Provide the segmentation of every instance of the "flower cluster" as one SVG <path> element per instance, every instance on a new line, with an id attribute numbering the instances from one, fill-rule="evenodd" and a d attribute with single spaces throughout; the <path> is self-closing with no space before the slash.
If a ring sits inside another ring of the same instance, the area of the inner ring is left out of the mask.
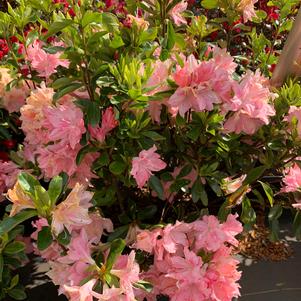
<path id="1" fill-rule="evenodd" d="M 237 216 L 229 215 L 227 221 L 221 225 L 215 216 L 206 216 L 201 220 L 190 223 L 178 222 L 174 225 L 170 225 L 150 231 L 146 230 L 141 231 L 137 236 L 137 241 L 134 246 L 139 249 L 154 255 L 154 262 L 148 271 L 143 273 L 143 278 L 155 284 L 155 290 L 150 294 L 141 296 L 142 301 L 144 296 L 148 300 L 156 300 L 156 295 L 168 295 L 171 301 L 178 300 L 232 300 L 232 298 L 239 296 L 239 286 L 236 282 L 240 279 L 240 274 L 237 270 L 238 261 L 232 257 L 232 247 L 229 245 L 237 245 L 236 235 L 242 231 L 241 225 L 236 219 Z"/>

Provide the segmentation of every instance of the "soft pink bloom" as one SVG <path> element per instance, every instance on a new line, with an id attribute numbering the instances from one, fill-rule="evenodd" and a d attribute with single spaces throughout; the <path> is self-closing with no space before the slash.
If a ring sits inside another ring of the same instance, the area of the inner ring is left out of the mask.
<path id="1" fill-rule="evenodd" d="M 115 118 L 115 116 L 114 111 L 112 107 L 108 107 L 103 113 L 102 116 L 102 120 L 101 127 L 97 126 L 93 128 L 90 124 L 88 127 L 91 137 L 101 142 L 104 142 L 106 135 L 117 126 L 118 126 L 118 122 Z"/>
<path id="2" fill-rule="evenodd" d="M 254 4 L 258 2 L 258 0 L 241 0 L 238 6 L 238 9 L 243 12 L 243 16 L 244 22 L 251 21 L 252 21 L 252 18 L 256 16 L 256 13 L 254 8 Z"/>
<path id="3" fill-rule="evenodd" d="M 86 187 L 90 184 L 90 180 L 98 177 L 92 172 L 91 167 L 93 162 L 99 157 L 99 153 L 87 153 L 81 162 L 76 168 L 68 184 L 69 187 L 74 187 L 75 183 L 80 183 Z"/>
<path id="4" fill-rule="evenodd" d="M 119 278 L 120 286 L 129 301 L 134 301 L 135 297 L 133 288 L 133 284 L 138 281 L 139 281 L 139 267 L 138 263 L 135 262 L 135 251 L 130 251 L 132 252 L 128 255 L 122 255 L 118 258 L 111 271 L 111 273 Z"/>
<path id="5" fill-rule="evenodd" d="M 173 76 L 176 83 L 179 86 L 175 92 L 170 98 L 168 102 L 171 107 L 176 108 L 182 117 L 187 111 L 191 109 L 198 112 L 206 110 L 210 111 L 214 108 L 214 104 L 220 103 L 224 100 L 228 100 L 232 86 L 232 81 L 229 76 L 230 72 L 225 68 L 221 66 L 221 62 L 217 59 L 212 59 L 208 61 L 197 61 L 193 55 L 190 55 L 186 61 L 183 68 L 178 68 Z M 231 64 L 228 64 L 228 68 L 232 68 Z"/>
<path id="6" fill-rule="evenodd" d="M 83 112 L 79 108 L 72 104 L 69 105 L 60 105 L 56 107 L 49 107 L 45 108 L 44 112 L 45 118 L 43 125 L 47 130 L 47 137 L 49 141 L 61 141 L 62 144 L 69 144 L 73 150 L 79 143 L 83 134 L 84 134 L 86 130 L 84 124 L 83 116 Z"/>
<path id="7" fill-rule="evenodd" d="M 107 233 L 113 232 L 113 224 L 111 220 L 107 218 L 105 218 L 101 216 L 97 213 L 91 213 L 90 212 L 89 217 L 91 219 L 91 223 L 85 225 L 77 226 L 79 227 L 75 226 L 74 225 L 73 230 L 80 231 L 80 229 L 84 229 L 86 233 L 87 237 L 89 241 L 95 243 L 99 243 L 102 235 L 103 235 L 104 231 L 109 232 Z"/>
<path id="8" fill-rule="evenodd" d="M 286 185 L 282 188 L 281 192 L 292 192 L 299 191 L 299 190 L 301 187 L 301 170 L 298 164 L 295 163 L 293 166 L 285 170 L 285 175 L 283 179 L 283 183 Z"/>
<path id="9" fill-rule="evenodd" d="M 269 123 L 269 118 L 275 115 L 275 109 L 267 102 L 275 97 L 275 94 L 271 93 L 269 89 L 265 84 L 266 79 L 260 75 L 259 71 L 253 74 L 249 70 L 240 83 L 233 84 L 234 96 L 231 101 L 224 105 L 224 109 L 236 112 L 224 123 L 224 128 L 226 132 L 234 132 L 238 134 L 242 132 L 252 135 L 262 126 Z"/>
<path id="10" fill-rule="evenodd" d="M 0 67 L 0 98 L 2 98 L 6 91 L 6 87 L 13 79 L 11 75 L 10 74 L 10 69 L 6 68 Z"/>
<path id="11" fill-rule="evenodd" d="M 64 59 L 60 59 L 61 52 L 58 52 L 54 54 L 47 53 L 42 47 L 42 42 L 36 41 L 34 43 L 28 46 L 27 51 L 27 58 L 31 63 L 32 68 L 38 72 L 40 76 L 48 78 L 51 74 L 55 73 L 58 66 L 62 66 L 67 68 L 69 65 L 69 61 Z"/>
<path id="12" fill-rule="evenodd" d="M 97 300 L 102 301 L 128 301 L 128 299 L 126 296 L 122 295 L 122 291 L 120 288 L 110 287 L 108 287 L 105 283 L 103 287 L 103 291 L 101 294 L 94 292 L 92 292 L 92 294 Z"/>
<path id="13" fill-rule="evenodd" d="M 144 230 L 139 230 L 136 239 L 136 241 L 133 246 L 134 248 L 142 250 L 149 253 L 152 253 L 157 239 L 158 234 L 154 233 L 154 231 Z"/>
<path id="14" fill-rule="evenodd" d="M 22 210 L 28 208 L 35 208 L 35 206 L 31 198 L 26 194 L 25 194 L 20 185 L 17 181 L 13 188 L 8 190 L 7 195 L 8 199 L 13 203 L 12 206 L 10 213 L 10 216 L 13 216 Z"/>
<path id="15" fill-rule="evenodd" d="M 291 106 L 288 113 L 288 116 L 287 116 L 283 119 L 288 122 L 292 122 L 294 118 L 297 122 L 297 129 L 299 137 L 301 137 L 301 107 Z"/>
<path id="16" fill-rule="evenodd" d="M 84 190 L 84 186 L 77 183 L 64 201 L 58 205 L 57 205 L 52 214 L 52 224 L 51 226 L 54 233 L 59 234 L 64 230 L 64 225 L 70 232 L 73 226 L 85 225 L 92 223 L 88 213 L 88 208 L 92 206 L 90 202 L 93 194 L 90 192 Z"/>
<path id="17" fill-rule="evenodd" d="M 239 245 L 238 244 L 238 242 L 235 238 L 235 236 L 242 232 L 243 230 L 242 224 L 237 220 L 238 214 L 232 215 L 234 214 L 230 214 L 227 216 L 227 220 L 221 225 L 221 229 L 223 230 L 227 237 L 226 241 L 231 244 L 235 246 Z"/>
<path id="18" fill-rule="evenodd" d="M 19 112 L 20 108 L 25 104 L 25 100 L 28 94 L 28 88 L 23 84 L 18 87 L 14 87 L 9 91 L 4 91 L 3 95 L 2 96 L 2 106 L 10 113 L 15 112 Z"/>
<path id="19" fill-rule="evenodd" d="M 52 281 L 54 285 L 56 285 L 60 286 L 58 292 L 60 294 L 64 293 L 64 289 L 63 286 L 68 284 L 70 285 L 68 277 L 69 279 L 70 271 L 71 267 L 69 265 L 65 264 L 55 261 L 49 261 L 48 263 L 50 267 L 50 269 L 46 274 L 51 280 Z M 73 285 L 77 285 L 79 284 L 75 284 Z"/>
<path id="20" fill-rule="evenodd" d="M 40 147 L 35 151 L 38 156 L 37 160 L 40 168 L 44 174 L 45 178 L 51 178 L 57 175 L 61 172 L 66 172 L 70 176 L 74 174 L 78 168 L 76 164 L 76 157 L 79 149 L 72 149 L 69 145 L 55 144 L 50 144 L 45 147 Z"/>
<path id="21" fill-rule="evenodd" d="M 79 235 L 73 235 L 73 236 L 69 245 L 68 246 L 68 251 L 66 256 L 62 257 L 59 258 L 58 261 L 64 263 L 68 264 L 72 264 L 77 262 L 81 262 L 93 265 L 94 261 L 91 256 L 91 241 L 88 240 L 88 237 L 85 231 L 85 229 L 82 229 Z"/>
<path id="22" fill-rule="evenodd" d="M 188 5 L 187 1 L 183 1 L 183 0 L 182 1 L 175 5 L 170 12 L 170 14 L 175 24 L 179 26 L 179 25 L 183 24 L 187 24 L 187 23 L 186 19 L 182 16 L 182 13 L 186 10 Z"/>
<path id="23" fill-rule="evenodd" d="M 93 288 L 96 282 L 96 279 L 93 279 L 81 286 L 72 286 L 64 285 L 64 289 L 66 294 L 69 298 L 70 301 L 93 301 L 93 297 L 92 292 L 93 292 Z"/>
<path id="24" fill-rule="evenodd" d="M 228 238 L 226 234 L 223 230 L 218 220 L 215 216 L 212 215 L 208 216 L 204 216 L 202 220 L 193 222 L 193 228 L 197 231 L 198 235 L 197 235 L 195 244 L 197 249 L 203 249 L 214 252 L 218 250 L 224 243 Z"/>
<path id="25" fill-rule="evenodd" d="M 20 171 L 20 170 L 16 164 L 11 161 L 5 162 L 1 160 L 0 161 L 0 202 L 3 198 L 2 194 L 5 193 L 8 189 L 12 188 L 17 180 L 17 177 Z"/>
<path id="26" fill-rule="evenodd" d="M 35 90 L 31 92 L 30 96 L 26 100 L 26 104 L 20 109 L 21 113 L 20 119 L 22 122 L 22 129 L 26 135 L 26 141 L 33 145 L 38 144 L 46 141 L 45 132 L 42 127 L 45 117 L 44 113 L 44 109 L 52 104 L 52 100 L 54 92 L 53 88 L 47 88 L 43 84 L 42 87 Z"/>
<path id="27" fill-rule="evenodd" d="M 228 177 L 223 179 L 222 182 L 221 189 L 224 191 L 225 195 L 228 195 L 233 193 L 239 189 L 242 185 L 242 184 L 246 177 L 246 174 L 243 174 L 243 175 L 237 178 Z"/>
<path id="28" fill-rule="evenodd" d="M 134 157 L 132 161 L 132 167 L 131 174 L 135 179 L 137 183 L 139 188 L 142 188 L 152 175 L 153 170 L 154 171 L 159 171 L 165 168 L 166 167 L 166 163 L 160 159 L 160 155 L 156 153 L 157 147 L 154 145 L 153 147 L 147 150 L 144 150 L 140 152 L 138 157 Z"/>

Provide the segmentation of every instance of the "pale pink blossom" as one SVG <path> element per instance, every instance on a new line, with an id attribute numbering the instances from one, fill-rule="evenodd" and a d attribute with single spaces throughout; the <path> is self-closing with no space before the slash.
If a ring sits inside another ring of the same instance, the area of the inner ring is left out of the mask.
<path id="1" fill-rule="evenodd" d="M 4 92 L 2 96 L 2 105 L 9 113 L 18 112 L 19 112 L 20 108 L 25 104 L 25 100 L 28 94 L 28 88 L 23 84 L 20 85 L 15 87 L 14 87 L 9 91 L 4 91 Z"/>
<path id="2" fill-rule="evenodd" d="M 108 107 L 103 113 L 102 116 L 102 120 L 101 127 L 97 126 L 93 127 L 90 124 L 88 127 L 91 137 L 101 142 L 104 142 L 106 135 L 117 126 L 118 126 L 118 122 L 115 118 L 115 116 L 114 111 L 112 107 Z"/>
<path id="3" fill-rule="evenodd" d="M 13 79 L 10 73 L 10 69 L 6 68 L 0 67 L 0 98 L 2 98 L 6 91 L 6 87 Z"/>
<path id="4" fill-rule="evenodd" d="M 168 102 L 171 107 L 176 108 L 182 117 L 187 111 L 191 109 L 198 112 L 206 110 L 209 111 L 214 108 L 214 104 L 218 104 L 225 100 L 228 100 L 232 87 L 232 81 L 226 68 L 221 68 L 220 61 L 217 59 L 212 59 L 208 61 L 197 61 L 193 55 L 190 55 L 186 61 L 183 68 L 178 67 L 173 76 L 178 87 L 174 94 L 170 98 Z M 228 64 L 228 68 L 232 68 L 232 66 Z"/>
<path id="5" fill-rule="evenodd" d="M 152 172 L 155 171 L 159 171 L 165 168 L 166 167 L 166 163 L 160 159 L 160 155 L 156 153 L 157 147 L 154 145 L 153 147 L 147 150 L 144 150 L 140 152 L 138 157 L 134 157 L 132 160 L 132 167 L 131 174 L 135 179 L 137 183 L 139 188 L 142 188 L 149 179 L 153 174 Z"/>
<path id="6" fill-rule="evenodd" d="M 50 144 L 44 147 L 39 147 L 36 151 L 37 156 L 38 154 L 37 160 L 40 168 L 44 174 L 45 178 L 51 178 L 57 175 L 61 172 L 66 172 L 70 176 L 74 174 L 78 168 L 76 164 L 76 157 L 79 149 L 72 149 L 69 145 L 55 144 Z"/>
<path id="7" fill-rule="evenodd" d="M 179 26 L 179 25 L 186 24 L 188 24 L 187 23 L 186 19 L 182 16 L 182 13 L 186 10 L 188 5 L 187 1 L 184 1 L 182 0 L 171 9 L 170 14 L 175 24 Z"/>
<path id="8" fill-rule="evenodd" d="M 135 251 L 130 251 L 132 252 L 128 255 L 122 255 L 118 258 L 111 271 L 111 273 L 119 278 L 120 286 L 129 301 L 134 301 L 135 297 L 133 288 L 133 284 L 138 281 L 139 281 L 139 267 L 138 263 L 135 262 Z"/>
<path id="9" fill-rule="evenodd" d="M 81 286 L 72 286 L 64 285 L 64 290 L 70 301 L 93 301 L 93 297 L 92 292 L 93 292 L 93 288 L 96 282 L 96 279 L 92 279 L 88 281 L 88 282 Z"/>
<path id="10" fill-rule="evenodd" d="M 17 181 L 13 188 L 8 190 L 7 195 L 8 199 L 13 203 L 12 206 L 10 213 L 10 216 L 13 216 L 22 210 L 28 208 L 35 208 L 35 206 L 31 198 L 26 194 L 24 192 L 19 183 Z"/>
<path id="11" fill-rule="evenodd" d="M 92 172 L 91 167 L 93 162 L 99 157 L 99 153 L 94 152 L 96 153 L 89 153 L 85 155 L 85 156 L 79 165 L 77 165 L 76 169 L 73 174 L 67 186 L 72 188 L 77 183 L 79 183 L 87 187 L 89 186 L 91 179 L 96 178 L 98 177 Z"/>
<path id="12" fill-rule="evenodd" d="M 234 96 L 231 101 L 224 105 L 223 109 L 236 112 L 224 123 L 224 128 L 226 132 L 234 132 L 238 134 L 242 132 L 250 135 L 253 134 L 262 126 L 269 123 L 269 118 L 275 115 L 275 110 L 272 105 L 269 104 L 269 100 L 274 98 L 275 94 L 271 93 L 269 89 L 265 84 L 266 79 L 260 75 L 259 70 L 255 73 L 248 71 L 240 83 L 234 83 L 233 86 Z"/>
<path id="13" fill-rule="evenodd" d="M 255 9 L 254 4 L 258 2 L 258 0 L 241 0 L 238 6 L 238 8 L 243 14 L 243 18 L 245 23 L 252 20 L 253 17 L 256 17 L 256 13 Z"/>
<path id="14" fill-rule="evenodd" d="M 45 117 L 44 113 L 44 109 L 52 104 L 52 99 L 55 91 L 51 88 L 47 88 L 43 85 L 39 88 L 32 91 L 30 95 L 26 100 L 26 104 L 20 108 L 21 114 L 20 120 L 22 121 L 22 129 L 26 135 L 26 141 L 32 145 L 41 143 L 46 141 L 46 134 L 42 126 L 44 122 Z"/>
<path id="15" fill-rule="evenodd" d="M 222 182 L 221 189 L 224 191 L 225 195 L 228 195 L 233 193 L 239 189 L 242 185 L 242 184 L 246 177 L 246 174 L 244 174 L 237 178 L 229 177 L 223 179 Z"/>
<path id="16" fill-rule="evenodd" d="M 92 245 L 90 240 L 89 242 L 85 229 L 82 229 L 79 235 L 73 235 L 73 236 L 70 243 L 68 247 L 67 255 L 59 258 L 58 261 L 64 263 L 68 264 L 72 264 L 77 262 L 81 262 L 93 265 L 94 261 L 91 256 L 91 247 Z"/>
<path id="17" fill-rule="evenodd" d="M 286 185 L 282 188 L 281 192 L 294 192 L 299 191 L 299 190 L 301 187 L 301 170 L 298 164 L 296 163 L 291 167 L 286 169 L 285 171 L 285 175 L 283 179 L 283 183 Z"/>
<path id="18" fill-rule="evenodd" d="M 2 194 L 5 193 L 8 189 L 12 188 L 17 180 L 17 177 L 20 171 L 20 170 L 16 164 L 11 161 L 5 162 L 1 160 L 0 161 L 0 202 L 3 198 Z"/>
<path id="19" fill-rule="evenodd" d="M 45 119 L 43 125 L 47 130 L 47 139 L 50 141 L 61 141 L 62 144 L 69 144 L 73 150 L 79 143 L 83 134 L 84 134 L 86 130 L 84 124 L 83 116 L 83 112 L 79 108 L 72 104 L 68 105 L 60 105 L 56 107 L 46 107 L 44 110 Z"/>
<path id="20" fill-rule="evenodd" d="M 62 66 L 67 68 L 69 65 L 69 61 L 64 59 L 60 59 L 60 57 L 61 53 L 59 52 L 52 54 L 48 53 L 42 48 L 43 44 L 39 41 L 35 41 L 34 43 L 28 46 L 27 51 L 27 58 L 31 63 L 32 68 L 38 72 L 40 76 L 48 78 L 51 74 L 55 73 L 58 66 Z"/>
<path id="21" fill-rule="evenodd" d="M 93 194 L 90 192 L 84 190 L 84 186 L 77 183 L 64 201 L 57 205 L 52 214 L 52 222 L 51 226 L 54 233 L 59 234 L 64 230 L 64 225 L 70 232 L 73 226 L 86 225 L 92 223 L 88 213 L 88 208 L 92 206 L 90 202 Z"/>

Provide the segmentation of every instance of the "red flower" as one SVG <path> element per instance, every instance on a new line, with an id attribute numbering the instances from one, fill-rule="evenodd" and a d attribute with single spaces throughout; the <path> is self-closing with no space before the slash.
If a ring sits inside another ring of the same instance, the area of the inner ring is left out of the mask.
<path id="1" fill-rule="evenodd" d="M 11 149 L 15 147 L 16 143 L 16 142 L 15 140 L 7 139 L 8 140 L 3 140 L 3 142 L 2 142 L 5 147 L 9 149 Z"/>

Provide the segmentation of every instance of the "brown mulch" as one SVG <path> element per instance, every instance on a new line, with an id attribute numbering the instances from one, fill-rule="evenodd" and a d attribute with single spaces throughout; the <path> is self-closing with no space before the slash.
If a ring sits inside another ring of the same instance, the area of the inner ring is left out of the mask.
<path id="1" fill-rule="evenodd" d="M 282 240 L 274 242 L 269 239 L 270 232 L 269 229 L 263 226 L 254 225 L 253 229 L 242 234 L 241 238 L 239 240 L 238 252 L 244 256 L 250 258 L 258 260 L 277 261 L 281 261 L 287 259 L 293 255 L 293 251 L 291 247 L 287 242 Z"/>

